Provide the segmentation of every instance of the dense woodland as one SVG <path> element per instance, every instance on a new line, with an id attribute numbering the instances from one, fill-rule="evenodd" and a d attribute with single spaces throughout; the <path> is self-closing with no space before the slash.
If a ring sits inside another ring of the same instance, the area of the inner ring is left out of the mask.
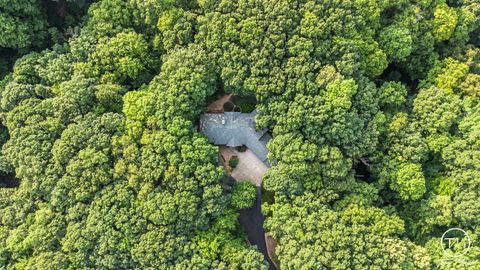
<path id="1" fill-rule="evenodd" d="M 269 269 L 263 255 L 250 245 L 237 221 L 239 209 L 250 207 L 254 190 L 250 186 L 231 183 L 218 161 L 217 150 L 195 126 L 208 101 L 220 93 L 254 94 L 258 102 L 257 127 L 271 130 L 273 137 L 268 146 L 271 166 L 263 180 L 263 192 L 268 195 L 262 206 L 266 218 L 265 229 L 278 243 L 276 255 L 281 269 L 472 269 L 479 269 L 480 259 L 480 2 L 476 0 L 161 0 L 114 0 L 82 1 L 0 0 L 0 242 L 0 269 Z M 468 231 L 473 247 L 463 259 L 442 263 L 443 253 L 439 244 L 443 232 L 455 226 Z M 18 188 L 9 187 L 3 182 L 14 177 L 20 182 Z"/>

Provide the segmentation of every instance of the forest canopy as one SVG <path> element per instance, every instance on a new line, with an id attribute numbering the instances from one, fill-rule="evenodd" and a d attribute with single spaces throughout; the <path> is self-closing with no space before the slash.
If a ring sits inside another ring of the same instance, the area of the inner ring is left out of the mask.
<path id="1" fill-rule="evenodd" d="M 197 128 L 200 115 L 206 111 L 208 102 L 225 93 L 256 97 L 256 128 L 269 130 L 273 138 L 268 144 L 270 167 L 263 179 L 262 192 L 269 195 L 263 200 L 264 228 L 277 242 L 276 253 L 279 269 L 479 269 L 480 259 L 480 9 L 479 0 L 391 0 L 369 1 L 337 0 L 236 0 L 104 0 L 0 1 L 0 269 L 269 269 L 269 265 L 258 248 L 249 244 L 237 219 L 241 210 L 252 206 L 257 189 L 247 183 L 232 184 L 225 169 L 218 164 L 218 150 Z M 443 233 L 451 228 L 462 228 L 472 240 L 467 255 L 446 260 L 440 244 Z M 3 182 L 15 178 L 19 187 L 9 187 Z"/>

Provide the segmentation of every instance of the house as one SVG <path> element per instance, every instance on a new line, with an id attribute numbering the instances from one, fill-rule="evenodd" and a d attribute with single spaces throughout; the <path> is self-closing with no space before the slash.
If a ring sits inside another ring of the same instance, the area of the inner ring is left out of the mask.
<path id="1" fill-rule="evenodd" d="M 256 130 L 254 120 L 257 113 L 255 109 L 253 112 L 249 113 L 232 112 L 216 113 L 209 113 L 201 115 L 200 120 L 200 130 L 209 138 L 210 142 L 216 145 L 225 145 L 231 147 L 246 146 L 268 167 L 270 167 L 267 158 L 268 150 L 266 146 L 271 137 L 267 130 Z"/>

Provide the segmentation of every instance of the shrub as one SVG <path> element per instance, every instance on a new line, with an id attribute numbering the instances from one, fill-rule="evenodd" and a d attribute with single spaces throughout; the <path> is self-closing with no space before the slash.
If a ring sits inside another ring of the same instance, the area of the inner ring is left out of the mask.
<path id="1" fill-rule="evenodd" d="M 235 106 L 232 102 L 228 101 L 229 102 L 224 103 L 223 108 L 225 112 L 231 112 L 233 111 Z"/>
<path id="2" fill-rule="evenodd" d="M 255 200 L 257 193 L 256 187 L 251 183 L 245 180 L 246 181 L 238 182 L 233 189 L 231 201 L 233 207 L 237 209 L 244 209 L 252 207 L 255 201 Z"/>
<path id="3" fill-rule="evenodd" d="M 253 103 L 246 103 L 241 106 L 241 108 L 243 113 L 249 113 L 253 111 L 254 109 L 255 111 L 256 105 Z"/>
<path id="4" fill-rule="evenodd" d="M 232 102 L 237 106 L 241 108 L 241 112 L 245 113 L 249 113 L 253 111 L 256 107 L 256 103 L 257 103 L 255 96 L 249 96 L 251 95 L 243 96 L 236 95 L 232 97 L 231 102 Z"/>
<path id="5" fill-rule="evenodd" d="M 229 165 L 232 169 L 236 168 L 237 164 L 238 166 L 239 160 L 237 156 L 232 156 L 229 161 Z"/>
<path id="6" fill-rule="evenodd" d="M 244 145 L 240 146 L 239 146 L 235 148 L 237 151 L 241 152 L 245 152 L 247 149 L 248 148 Z"/>

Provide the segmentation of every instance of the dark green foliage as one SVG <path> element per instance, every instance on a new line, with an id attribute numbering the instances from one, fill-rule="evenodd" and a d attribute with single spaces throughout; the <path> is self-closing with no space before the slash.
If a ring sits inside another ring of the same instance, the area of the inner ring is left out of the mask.
<path id="1" fill-rule="evenodd" d="M 93 52 L 89 54 L 87 62 L 75 65 L 75 71 L 88 77 L 93 77 L 100 78 L 101 83 L 111 83 L 130 84 L 133 86 L 138 86 L 148 81 L 150 77 L 148 74 L 154 64 L 153 55 L 149 53 L 150 49 L 148 44 L 141 34 L 133 32 L 121 32 L 111 38 L 104 38 L 99 40 Z"/>
<path id="2" fill-rule="evenodd" d="M 239 158 L 237 156 L 233 156 L 229 159 L 228 163 L 230 168 L 235 169 L 237 166 L 239 162 Z"/>
<path id="3" fill-rule="evenodd" d="M 0 80 L 10 70 L 14 63 L 15 59 L 33 50 L 41 49 L 59 42 L 64 42 L 71 34 L 71 27 L 75 27 L 81 20 L 81 18 L 85 13 L 90 0 L 70 1 L 12 0 L 2 0 L 0 3 L 0 39 Z"/>
<path id="4" fill-rule="evenodd" d="M 266 222 L 267 228 L 276 239 L 282 239 L 276 250 L 280 263 L 284 267 L 294 269 L 301 269 L 305 267 L 309 269 L 317 269 L 319 265 L 332 269 L 357 269 L 373 267 L 384 267 L 390 269 L 430 269 L 429 261 L 425 249 L 417 246 L 407 240 L 402 240 L 400 237 L 404 231 L 404 223 L 398 216 L 390 215 L 381 209 L 354 204 L 349 204 L 342 209 L 332 210 L 325 203 L 325 197 L 317 198 L 312 194 L 296 197 L 288 203 L 274 203 L 265 210 L 273 215 Z M 316 250 L 321 252 L 316 252 L 316 256 L 310 256 L 308 251 Z M 293 249 L 296 256 L 291 257 Z"/>
<path id="5" fill-rule="evenodd" d="M 47 27 L 48 25 L 45 19 L 45 14 L 41 7 L 40 1 L 34 0 L 29 0 L 25 1 L 0 1 L 0 8 L 2 12 L 0 16 L 0 31 L 2 34 L 0 38 L 0 47 L 17 49 L 40 45 L 45 39 L 47 35 Z"/>
<path id="6" fill-rule="evenodd" d="M 229 101 L 225 103 L 224 102 L 223 108 L 225 112 L 232 112 L 234 110 L 235 106 L 233 102 Z"/>
<path id="7" fill-rule="evenodd" d="M 231 98 L 231 102 L 241 109 L 241 112 L 244 113 L 249 113 L 253 111 L 256 107 L 256 102 L 257 104 L 256 98 L 253 96 L 245 96 L 235 95 Z"/>
<path id="8" fill-rule="evenodd" d="M 241 152 L 245 152 L 248 148 L 247 147 L 242 145 L 243 146 L 239 146 L 235 148 L 237 151 Z"/>
<path id="9" fill-rule="evenodd" d="M 160 74 L 153 79 L 149 86 L 149 90 L 162 97 L 158 99 L 158 109 L 157 114 L 168 117 L 181 116 L 190 119 L 195 119 L 203 110 L 206 105 L 207 97 L 213 94 L 216 88 L 216 78 L 213 71 L 213 67 L 208 58 L 204 50 L 199 46 L 192 44 L 185 48 L 180 48 L 164 56 L 163 63 Z"/>
<path id="10" fill-rule="evenodd" d="M 244 103 L 242 107 L 241 105 L 241 109 L 242 113 L 249 113 L 253 111 L 254 109 L 255 111 L 256 105 L 253 103 L 246 103 L 245 105 Z"/>

